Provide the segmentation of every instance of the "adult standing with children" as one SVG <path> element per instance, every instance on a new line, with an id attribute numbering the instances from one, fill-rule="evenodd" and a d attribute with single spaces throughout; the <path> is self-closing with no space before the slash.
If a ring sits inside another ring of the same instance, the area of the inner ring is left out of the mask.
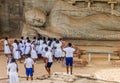
<path id="1" fill-rule="evenodd" d="M 73 55 L 75 51 L 74 47 L 73 49 L 71 42 L 70 44 L 69 42 L 67 47 L 62 50 L 65 51 L 66 57 L 66 66 L 67 74 L 69 74 L 69 66 L 70 68 L 70 74 L 72 74 L 73 62 Z"/>

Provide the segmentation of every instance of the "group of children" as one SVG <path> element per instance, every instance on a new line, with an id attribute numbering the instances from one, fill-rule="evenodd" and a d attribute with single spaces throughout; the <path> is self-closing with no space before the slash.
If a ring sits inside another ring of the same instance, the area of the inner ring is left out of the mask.
<path id="1" fill-rule="evenodd" d="M 45 68 L 49 75 L 50 77 L 50 71 L 51 71 L 50 69 L 53 63 L 53 58 L 54 58 L 59 62 L 61 61 L 63 57 L 66 57 L 66 64 L 67 73 L 69 73 L 69 65 L 70 67 L 70 73 L 72 74 L 73 57 L 73 55 L 75 51 L 75 50 L 76 49 L 72 48 L 72 44 L 70 43 L 69 42 L 68 46 L 63 48 L 63 44 L 61 40 L 57 40 L 56 38 L 52 39 L 50 38 L 46 39 L 44 36 L 43 38 L 41 37 L 37 39 L 36 38 L 35 36 L 31 41 L 28 36 L 24 41 L 24 37 L 21 37 L 20 41 L 16 40 L 15 39 L 12 45 L 9 44 L 7 36 L 4 41 L 4 52 L 6 56 L 7 57 L 8 57 L 8 66 L 7 66 L 9 78 L 10 79 L 10 83 L 17 83 L 18 79 L 18 73 L 17 75 L 18 70 L 18 66 L 16 62 L 16 60 L 20 60 L 21 63 L 21 59 L 25 58 L 24 64 L 26 71 L 26 77 L 27 81 L 30 75 L 32 81 L 33 79 L 34 67 L 34 63 L 35 63 L 37 59 L 41 59 L 42 58 L 45 64 Z M 13 55 L 12 56 L 12 58 L 8 56 Z M 66 56 L 65 55 L 66 53 Z"/>
<path id="2" fill-rule="evenodd" d="M 41 38 L 41 37 L 37 39 L 36 38 L 35 36 L 32 41 L 31 41 L 28 36 L 25 41 L 23 37 L 22 36 L 20 41 L 16 40 L 15 39 L 12 45 L 11 44 L 12 48 L 12 52 L 10 49 L 10 47 L 8 43 L 8 38 L 5 38 L 4 45 L 5 49 L 4 47 L 4 50 L 6 57 L 7 55 L 12 53 L 14 58 L 17 60 L 22 60 L 20 59 L 26 56 L 26 55 L 31 54 L 31 57 L 35 62 L 37 58 L 42 58 L 40 57 L 44 58 L 45 56 L 45 48 L 47 47 L 49 51 L 51 51 L 55 58 L 59 61 L 60 61 L 62 57 L 64 57 L 65 54 L 64 53 L 62 50 L 62 41 L 60 40 L 55 39 L 54 37 L 54 39 L 48 38 L 47 41 L 45 37 Z"/>

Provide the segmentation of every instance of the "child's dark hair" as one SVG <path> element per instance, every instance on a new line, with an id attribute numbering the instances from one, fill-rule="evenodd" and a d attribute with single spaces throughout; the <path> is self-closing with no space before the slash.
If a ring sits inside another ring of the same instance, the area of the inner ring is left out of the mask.
<path id="1" fill-rule="evenodd" d="M 48 47 L 47 48 L 46 46 L 45 51 L 48 51 Z"/>
<path id="2" fill-rule="evenodd" d="M 29 54 L 27 54 L 27 57 L 31 57 L 31 55 Z"/>
<path id="3" fill-rule="evenodd" d="M 43 41 L 46 41 L 46 37 L 43 37 Z"/>
<path id="4" fill-rule="evenodd" d="M 15 39 L 14 42 L 15 43 L 19 42 Z"/>
<path id="5" fill-rule="evenodd" d="M 26 37 L 27 40 L 29 40 L 29 37 Z"/>
<path id="6" fill-rule="evenodd" d="M 28 40 L 26 41 L 29 43 L 32 41 Z"/>
<path id="7" fill-rule="evenodd" d="M 8 37 L 5 37 L 5 40 L 8 40 Z"/>
<path id="8" fill-rule="evenodd" d="M 21 38 L 22 39 L 24 39 L 23 35 Z"/>
<path id="9" fill-rule="evenodd" d="M 21 39 L 20 42 L 21 43 L 22 43 Z"/>
<path id="10" fill-rule="evenodd" d="M 45 42 L 44 40 L 43 44 L 47 44 L 46 40 Z"/>
<path id="11" fill-rule="evenodd" d="M 59 40 L 56 40 L 56 43 L 59 43 Z"/>
<path id="12" fill-rule="evenodd" d="M 50 41 L 51 39 L 49 36 L 47 40 Z"/>
<path id="13" fill-rule="evenodd" d="M 48 44 L 48 46 L 51 46 L 52 45 L 52 41 L 51 40 Z"/>
<path id="14" fill-rule="evenodd" d="M 55 41 L 56 41 L 56 38 L 52 39 Z"/>
<path id="15" fill-rule="evenodd" d="M 68 43 L 68 46 L 71 47 L 72 45 L 72 43 Z"/>
<path id="16" fill-rule="evenodd" d="M 34 41 L 32 41 L 32 44 L 36 42 Z"/>
<path id="17" fill-rule="evenodd" d="M 40 40 L 42 40 L 42 37 L 39 37 Z"/>
<path id="18" fill-rule="evenodd" d="M 34 39 L 36 39 L 35 35 L 33 38 Z"/>
<path id="19" fill-rule="evenodd" d="M 13 57 L 11 60 L 11 63 L 16 62 L 16 61 Z"/>

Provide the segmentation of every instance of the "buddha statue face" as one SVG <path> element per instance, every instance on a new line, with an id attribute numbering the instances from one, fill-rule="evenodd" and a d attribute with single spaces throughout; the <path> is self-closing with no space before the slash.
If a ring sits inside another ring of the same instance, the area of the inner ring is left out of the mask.
<path id="1" fill-rule="evenodd" d="M 46 20 L 46 16 L 44 12 L 38 9 L 32 9 L 25 12 L 25 14 L 26 23 L 27 23 L 32 26 L 39 27 L 43 26 L 45 24 Z"/>

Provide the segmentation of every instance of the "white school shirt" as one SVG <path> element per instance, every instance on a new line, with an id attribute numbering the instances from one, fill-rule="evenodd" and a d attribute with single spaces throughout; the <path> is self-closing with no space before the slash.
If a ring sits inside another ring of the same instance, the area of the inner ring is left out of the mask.
<path id="1" fill-rule="evenodd" d="M 44 41 L 43 40 L 39 40 L 40 45 L 42 45 Z"/>
<path id="2" fill-rule="evenodd" d="M 42 51 L 45 52 L 45 48 L 48 46 L 45 44 L 43 44 L 42 47 Z"/>
<path id="3" fill-rule="evenodd" d="M 31 43 L 28 43 L 28 41 L 25 45 L 26 49 L 27 47 L 30 48 L 31 47 Z"/>
<path id="4" fill-rule="evenodd" d="M 25 40 L 21 40 L 23 44 L 25 44 Z"/>
<path id="5" fill-rule="evenodd" d="M 52 44 L 53 47 L 55 47 L 56 41 L 53 41 Z"/>
<path id="6" fill-rule="evenodd" d="M 75 49 L 71 47 L 67 47 L 63 49 L 66 53 L 66 57 L 73 57 L 73 53 L 75 52 Z"/>
<path id="7" fill-rule="evenodd" d="M 7 46 L 8 45 L 8 41 L 6 40 L 4 40 L 4 46 Z"/>
<path id="8" fill-rule="evenodd" d="M 15 43 L 12 44 L 13 48 L 13 52 L 17 51 L 18 49 L 18 45 Z"/>
<path id="9" fill-rule="evenodd" d="M 8 64 L 11 63 L 11 59 L 13 58 L 9 57 L 8 56 L 7 61 Z"/>
<path id="10" fill-rule="evenodd" d="M 47 45 L 48 45 L 50 41 L 47 41 Z"/>
<path id="11" fill-rule="evenodd" d="M 19 43 L 19 45 L 20 49 L 24 49 L 25 47 L 26 46 L 22 43 Z"/>
<path id="12" fill-rule="evenodd" d="M 35 45 L 33 44 L 31 44 L 31 49 L 32 51 L 35 50 Z"/>
<path id="13" fill-rule="evenodd" d="M 45 57 L 48 58 L 48 62 L 53 62 L 53 57 L 51 52 L 49 50 L 47 53 L 46 51 Z"/>
<path id="14" fill-rule="evenodd" d="M 24 65 L 25 64 L 26 64 L 26 68 L 32 68 L 32 66 L 34 63 L 34 62 L 32 58 L 29 58 L 25 59 Z"/>
<path id="15" fill-rule="evenodd" d="M 54 45 L 56 48 L 57 49 L 61 49 L 62 45 L 62 43 L 57 43 Z"/>
<path id="16" fill-rule="evenodd" d="M 8 64 L 8 69 L 10 69 L 10 72 L 17 72 L 17 64 L 15 63 L 12 63 Z"/>
<path id="17" fill-rule="evenodd" d="M 48 51 L 52 52 L 52 47 L 50 46 L 48 46 Z"/>
<path id="18" fill-rule="evenodd" d="M 11 53 L 8 43 L 8 41 L 6 39 L 4 42 L 4 53 Z"/>

